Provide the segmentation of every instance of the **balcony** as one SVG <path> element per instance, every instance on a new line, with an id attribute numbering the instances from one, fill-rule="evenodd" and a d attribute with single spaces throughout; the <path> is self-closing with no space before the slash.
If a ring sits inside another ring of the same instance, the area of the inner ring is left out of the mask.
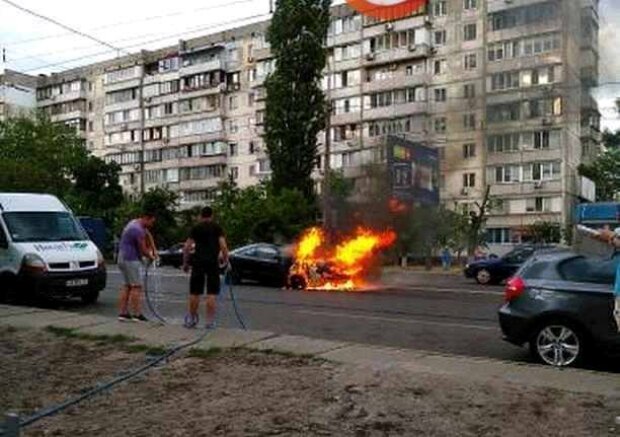
<path id="1" fill-rule="evenodd" d="M 142 81 L 142 77 L 135 77 L 130 79 L 126 80 L 119 81 L 107 84 L 104 85 L 104 89 L 106 93 L 110 93 L 126 89 L 136 88 L 140 87 Z"/>
<path id="2" fill-rule="evenodd" d="M 213 71 L 224 70 L 224 64 L 221 59 L 215 59 L 210 61 L 194 65 L 183 67 L 180 69 L 179 74 L 181 77 L 188 76 L 201 73 Z"/>
<path id="3" fill-rule="evenodd" d="M 390 90 L 395 89 L 400 89 L 419 85 L 428 84 L 430 81 L 430 75 L 426 73 L 416 74 L 409 76 L 401 73 L 392 78 L 384 80 L 376 80 L 363 83 L 363 93 L 370 93 Z"/>
<path id="4" fill-rule="evenodd" d="M 372 109 L 365 109 L 363 115 L 364 121 L 376 119 L 380 119 L 397 118 L 407 116 L 414 114 L 420 114 L 428 112 L 428 102 L 413 102 Z"/>
<path id="5" fill-rule="evenodd" d="M 38 101 L 37 104 L 38 106 L 43 107 L 66 102 L 77 100 L 85 100 L 87 97 L 87 91 L 84 89 L 68 93 L 60 94 Z"/>
<path id="6" fill-rule="evenodd" d="M 257 61 L 265 60 L 269 59 L 273 57 L 273 55 L 271 52 L 270 48 L 264 48 L 260 49 L 257 49 L 253 50 L 252 57 L 251 56 L 252 61 L 248 58 L 248 62 L 252 62 Z"/>
<path id="7" fill-rule="evenodd" d="M 362 118 L 361 113 L 358 108 L 358 110 L 354 112 L 345 113 L 334 115 L 332 115 L 331 120 L 331 125 L 335 125 L 354 124 L 360 122 Z"/>
<path id="8" fill-rule="evenodd" d="M 560 148 L 548 149 L 537 149 L 529 148 L 518 152 L 492 153 L 487 154 L 487 165 L 491 166 L 517 164 L 539 161 L 553 161 L 562 159 L 562 151 Z"/>
<path id="9" fill-rule="evenodd" d="M 371 52 L 364 55 L 363 65 L 366 67 L 376 65 L 400 62 L 405 60 L 426 58 L 432 55 L 432 50 L 429 44 L 418 44 L 416 45 L 411 45 L 406 48 L 400 48 L 379 52 Z"/>
<path id="10" fill-rule="evenodd" d="M 80 119 L 87 119 L 87 112 L 82 110 L 76 110 L 70 112 L 59 114 L 51 115 L 50 117 L 53 122 L 64 122 L 69 120 Z"/>
<path id="11" fill-rule="evenodd" d="M 508 184 L 492 184 L 492 192 L 494 196 L 513 195 L 520 195 L 553 194 L 562 193 L 562 184 L 561 180 L 553 180 L 551 181 L 545 181 L 537 183 L 535 182 L 527 182 Z"/>

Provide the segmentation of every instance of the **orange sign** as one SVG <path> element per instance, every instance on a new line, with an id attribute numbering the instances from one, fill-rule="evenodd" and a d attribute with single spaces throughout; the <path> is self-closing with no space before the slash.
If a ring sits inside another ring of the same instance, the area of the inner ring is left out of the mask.
<path id="1" fill-rule="evenodd" d="M 408 16 L 419 10 L 427 4 L 427 0 L 347 0 L 347 3 L 353 8 L 364 15 L 383 20 L 398 19 Z"/>

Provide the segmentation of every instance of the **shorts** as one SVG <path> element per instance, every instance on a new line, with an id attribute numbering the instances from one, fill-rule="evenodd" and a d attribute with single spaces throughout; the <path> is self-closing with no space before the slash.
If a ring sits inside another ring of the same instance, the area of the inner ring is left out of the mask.
<path id="1" fill-rule="evenodd" d="M 194 266 L 192 269 L 190 279 L 190 295 L 200 295 L 204 294 L 205 286 L 206 281 L 207 295 L 219 295 L 220 291 L 220 281 L 219 266 L 215 264 L 204 266 Z"/>
<path id="2" fill-rule="evenodd" d="M 120 253 L 119 255 L 118 267 L 122 275 L 125 285 L 134 287 L 141 286 L 143 283 L 141 275 L 142 263 L 141 261 L 125 261 Z"/>

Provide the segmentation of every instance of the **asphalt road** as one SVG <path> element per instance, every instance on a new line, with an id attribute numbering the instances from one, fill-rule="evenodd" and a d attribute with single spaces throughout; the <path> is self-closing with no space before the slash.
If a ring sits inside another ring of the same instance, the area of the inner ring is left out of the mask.
<path id="1" fill-rule="evenodd" d="M 478 357 L 487 357 L 525 362 L 531 361 L 526 349 L 510 345 L 502 340 L 497 318 L 497 311 L 503 301 L 502 287 L 481 287 L 475 283 L 459 276 L 417 273 L 404 276 L 388 273 L 383 283 L 368 290 L 356 292 L 327 292 L 291 291 L 246 284 L 234 288 L 240 310 L 250 329 L 328 339 L 407 348 Z M 188 277 L 179 270 L 164 267 L 149 283 L 156 310 L 170 323 L 181 325 L 186 306 Z M 111 266 L 108 278 L 108 286 L 102 293 L 98 304 L 88 307 L 71 304 L 64 308 L 113 316 L 117 314 L 116 302 L 121 278 L 115 268 Z M 228 293 L 220 297 L 218 317 L 219 327 L 238 327 Z M 595 364 L 594 370 L 620 372 L 620 358 L 609 362 Z"/>

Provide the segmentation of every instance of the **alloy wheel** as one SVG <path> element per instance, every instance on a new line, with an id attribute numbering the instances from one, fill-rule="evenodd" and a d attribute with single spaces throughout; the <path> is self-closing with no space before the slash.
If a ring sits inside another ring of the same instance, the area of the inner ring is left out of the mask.
<path id="1" fill-rule="evenodd" d="M 563 325 L 548 325 L 540 330 L 536 338 L 536 351 L 541 360 L 547 364 L 558 367 L 566 367 L 571 365 L 577 361 L 581 354 L 582 350 L 580 339 L 576 332 L 570 327 Z"/>

